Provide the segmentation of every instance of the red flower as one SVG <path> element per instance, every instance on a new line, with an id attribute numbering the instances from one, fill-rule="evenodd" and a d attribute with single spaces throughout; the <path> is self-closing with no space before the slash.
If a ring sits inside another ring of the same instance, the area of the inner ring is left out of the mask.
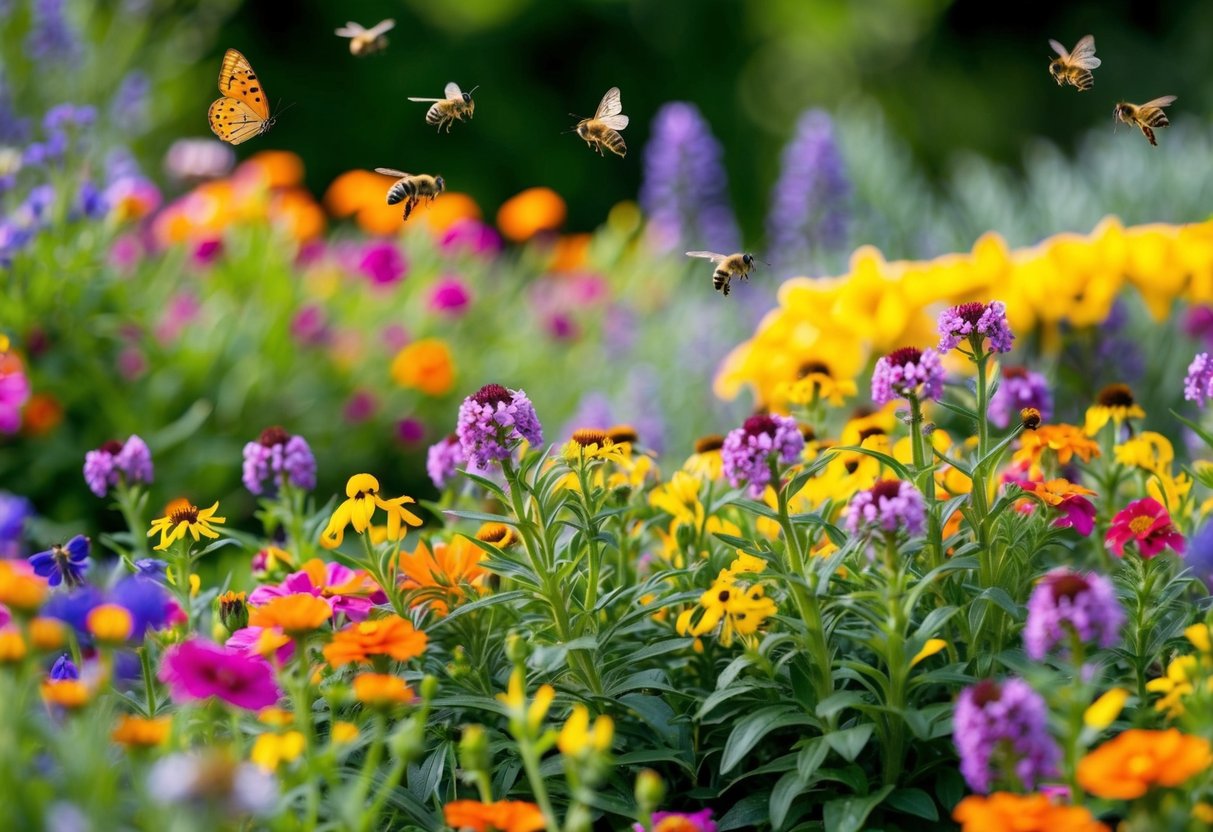
<path id="1" fill-rule="evenodd" d="M 1186 549 L 1186 540 L 1175 527 L 1165 507 L 1152 498 L 1145 498 L 1131 503 L 1114 517 L 1106 538 L 1107 545 L 1119 556 L 1123 557 L 1125 544 L 1134 540 L 1142 557 L 1151 558 L 1168 546 L 1181 555 Z"/>

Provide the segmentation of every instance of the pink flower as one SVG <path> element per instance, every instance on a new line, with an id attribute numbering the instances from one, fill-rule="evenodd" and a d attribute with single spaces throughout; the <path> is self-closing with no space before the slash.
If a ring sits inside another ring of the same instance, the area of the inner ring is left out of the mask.
<path id="1" fill-rule="evenodd" d="M 394 244 L 385 242 L 374 242 L 364 248 L 357 269 L 374 284 L 378 286 L 389 286 L 400 280 L 406 274 L 408 264 L 399 250 Z"/>
<path id="2" fill-rule="evenodd" d="M 425 436 L 425 429 L 423 424 L 419 420 L 412 418 L 405 418 L 396 423 L 396 435 L 398 440 L 407 445 L 411 445 L 421 442 Z"/>
<path id="3" fill-rule="evenodd" d="M 1165 507 L 1152 498 L 1144 498 L 1130 503 L 1114 517 L 1106 538 L 1107 546 L 1119 556 L 1124 557 L 1124 544 L 1134 541 L 1142 558 L 1151 558 L 1167 547 L 1182 555 L 1186 547 L 1186 541 L 1174 525 Z"/>
<path id="4" fill-rule="evenodd" d="M 352 424 L 359 424 L 367 421 L 373 416 L 376 408 L 376 400 L 371 392 L 364 390 L 359 390 L 354 392 L 348 400 L 343 410 L 343 415 L 346 421 Z"/>
<path id="5" fill-rule="evenodd" d="M 196 319 L 201 308 L 200 302 L 189 292 L 179 292 L 170 299 L 167 308 L 163 311 L 160 320 L 155 329 L 155 335 L 162 344 L 169 344 L 176 340 L 187 326 Z"/>
<path id="6" fill-rule="evenodd" d="M 501 249 L 501 239 L 492 227 L 473 219 L 465 219 L 455 223 L 446 230 L 438 243 L 445 254 L 469 253 L 479 255 L 483 254 L 492 255 Z"/>
<path id="7" fill-rule="evenodd" d="M 0 433 L 14 433 L 20 428 L 22 410 L 31 393 L 31 387 L 19 360 L 14 357 L 0 353 Z"/>
<path id="8" fill-rule="evenodd" d="M 341 564 L 333 562 L 326 563 L 316 558 L 303 564 L 301 570 L 288 575 L 281 584 L 274 586 L 260 586 L 251 593 L 248 600 L 249 605 L 255 607 L 268 603 L 272 598 L 302 593 L 323 597 L 329 604 L 335 614 L 343 614 L 352 622 L 365 620 L 376 603 L 386 603 L 386 597 L 366 572 L 353 570 Z"/>
<path id="9" fill-rule="evenodd" d="M 274 705 L 282 695 L 269 664 L 261 658 L 249 657 L 234 649 L 197 638 L 169 647 L 162 660 L 158 677 L 169 687 L 173 701 L 182 702 L 214 697 L 240 708 L 256 710 Z"/>
<path id="10" fill-rule="evenodd" d="M 303 306 L 293 317 L 290 327 L 292 337 L 297 341 L 306 345 L 314 345 L 324 343 L 328 338 L 328 331 L 324 309 L 318 306 Z"/>
<path id="11" fill-rule="evenodd" d="M 225 643 L 226 648 L 235 650 L 248 657 L 261 658 L 259 650 L 261 637 L 266 628 L 250 626 L 234 631 Z M 285 664 L 294 655 L 294 640 L 287 640 L 276 652 L 276 659 L 281 664 Z"/>
<path id="12" fill-rule="evenodd" d="M 200 241 L 195 245 L 191 254 L 191 262 L 197 267 L 207 267 L 214 263 L 223 253 L 223 244 L 221 239 L 216 238 Z"/>
<path id="13" fill-rule="evenodd" d="M 459 278 L 452 276 L 445 276 L 435 283 L 430 292 L 429 307 L 435 312 L 455 317 L 461 315 L 467 308 L 471 301 L 470 292 Z"/>
<path id="14" fill-rule="evenodd" d="M 718 826 L 712 819 L 713 811 L 709 809 L 704 809 L 694 813 L 668 812 L 656 812 L 652 814 L 653 832 L 717 832 Z M 633 829 L 643 832 L 642 824 L 634 824 Z"/>

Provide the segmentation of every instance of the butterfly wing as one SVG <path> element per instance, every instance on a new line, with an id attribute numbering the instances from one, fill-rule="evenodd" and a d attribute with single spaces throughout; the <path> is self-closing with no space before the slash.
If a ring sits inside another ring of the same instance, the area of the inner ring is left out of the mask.
<path id="1" fill-rule="evenodd" d="M 1089 70 L 1097 68 L 1102 64 L 1101 60 L 1095 56 L 1095 46 L 1093 36 L 1088 34 L 1080 40 L 1069 57 L 1071 63 L 1083 69 Z"/>
<path id="2" fill-rule="evenodd" d="M 267 93 L 245 56 L 235 49 L 228 49 L 225 54 L 219 78 L 218 86 L 222 95 L 240 101 L 263 122 L 268 120 L 270 115 Z"/>
<path id="3" fill-rule="evenodd" d="M 708 251 L 690 251 L 685 254 L 690 257 L 706 259 L 710 260 L 714 263 L 720 263 L 727 259 L 728 255 L 725 255 Z"/>
<path id="4" fill-rule="evenodd" d="M 208 118 L 211 129 L 221 140 L 234 145 L 238 145 L 264 131 L 265 119 L 241 101 L 227 96 L 214 101 L 208 112 Z"/>
<path id="5" fill-rule="evenodd" d="M 368 37 L 372 38 L 377 38 L 394 28 L 395 24 L 394 19 L 386 19 L 381 21 L 373 27 L 367 33 Z"/>
<path id="6" fill-rule="evenodd" d="M 446 99 L 453 100 L 462 100 L 462 92 L 458 84 L 454 82 L 449 82 L 444 89 L 444 95 Z"/>
<path id="7" fill-rule="evenodd" d="M 597 109 L 594 118 L 599 119 L 620 114 L 622 109 L 620 91 L 618 87 L 612 87 L 606 92 Z"/>
<path id="8" fill-rule="evenodd" d="M 1049 39 L 1049 43 L 1051 47 L 1061 58 L 1066 59 L 1069 57 L 1069 53 L 1062 44 L 1055 40 Z"/>
<path id="9" fill-rule="evenodd" d="M 352 38 L 364 34 L 367 30 L 359 24 L 350 20 L 344 27 L 335 30 L 335 34 L 342 37 Z"/>

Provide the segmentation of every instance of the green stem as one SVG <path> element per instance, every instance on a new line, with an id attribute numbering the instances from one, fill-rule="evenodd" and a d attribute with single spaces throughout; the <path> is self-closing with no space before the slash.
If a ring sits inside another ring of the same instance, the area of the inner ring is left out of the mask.
<path id="1" fill-rule="evenodd" d="M 888 596 L 889 613 L 886 656 L 889 678 L 887 729 L 887 744 L 884 760 L 884 783 L 897 783 L 902 773 L 905 753 L 905 723 L 902 715 L 906 706 L 906 685 L 908 670 L 908 662 L 905 652 L 907 613 L 903 606 L 905 572 L 900 562 L 896 536 L 889 533 L 886 537 L 885 558 L 889 591 Z"/>
<path id="2" fill-rule="evenodd" d="M 149 558 L 151 554 L 148 543 L 147 530 L 148 526 L 139 509 L 139 488 L 126 485 L 125 477 L 120 477 L 120 481 L 116 487 L 116 501 L 132 538 L 132 545 L 136 552 L 136 560 Z"/>
<path id="3" fill-rule="evenodd" d="M 291 687 L 291 696 L 293 701 L 295 722 L 305 739 L 305 759 L 309 768 L 315 758 L 315 746 L 314 727 L 312 717 L 312 702 L 308 692 L 310 687 L 308 661 L 308 645 L 306 639 L 297 639 L 296 644 L 295 673 L 297 677 Z M 307 816 L 305 828 L 314 829 L 318 823 L 320 798 L 315 778 L 305 778 Z"/>
<path id="4" fill-rule="evenodd" d="M 147 714 L 148 718 L 154 717 L 157 709 L 154 682 L 149 648 L 146 643 L 138 649 L 141 665 L 147 705 Z"/>
<path id="5" fill-rule="evenodd" d="M 540 771 L 538 758 L 531 739 L 527 738 L 519 742 L 519 751 L 535 801 L 543 813 L 547 832 L 560 832 L 559 824 L 551 804 L 543 775 Z"/>
<path id="6" fill-rule="evenodd" d="M 378 818 L 378 812 L 361 812 L 382 758 L 384 748 L 387 727 L 385 718 L 382 712 L 377 710 L 373 718 L 374 731 L 373 738 L 357 782 L 350 795 L 348 807 L 351 815 L 361 816 L 360 829 L 368 829 Z"/>

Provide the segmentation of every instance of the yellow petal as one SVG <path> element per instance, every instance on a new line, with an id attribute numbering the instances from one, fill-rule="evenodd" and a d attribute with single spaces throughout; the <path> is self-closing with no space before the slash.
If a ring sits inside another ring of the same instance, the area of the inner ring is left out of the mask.
<path id="1" fill-rule="evenodd" d="M 555 693 L 554 689 L 551 685 L 543 684 L 537 691 L 527 713 L 527 722 L 533 733 L 538 731 L 554 699 Z"/>
<path id="2" fill-rule="evenodd" d="M 1122 710 L 1129 695 L 1128 691 L 1122 688 L 1113 688 L 1102 695 L 1090 706 L 1086 710 L 1084 714 L 1084 724 L 1089 728 L 1096 730 L 1102 730 L 1106 728 L 1115 720 Z"/>
<path id="3" fill-rule="evenodd" d="M 1185 629 L 1184 635 L 1200 652 L 1207 653 L 1211 651 L 1210 629 L 1208 625 L 1203 623 L 1193 625 Z"/>
<path id="4" fill-rule="evenodd" d="M 911 660 L 910 665 L 912 667 L 924 660 L 942 651 L 948 645 L 945 640 L 937 638 L 933 638 L 927 640 L 923 647 Z"/>

